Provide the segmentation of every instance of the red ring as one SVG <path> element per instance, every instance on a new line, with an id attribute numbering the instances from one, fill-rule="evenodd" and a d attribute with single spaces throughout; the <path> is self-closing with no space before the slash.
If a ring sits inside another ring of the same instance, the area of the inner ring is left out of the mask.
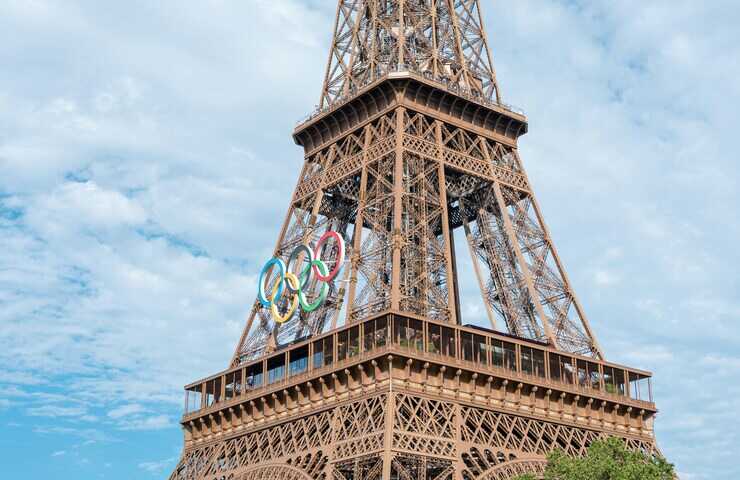
<path id="1" fill-rule="evenodd" d="M 335 278 L 342 266 L 344 255 L 344 243 L 342 237 L 337 232 L 331 231 L 326 231 L 319 240 L 315 246 L 314 251 L 314 258 L 320 261 L 320 250 L 322 245 L 331 237 L 335 239 L 339 248 L 339 252 L 337 260 L 331 272 L 327 276 L 322 276 L 316 265 L 313 266 L 314 271 L 318 280 L 326 282 L 333 280 Z"/>

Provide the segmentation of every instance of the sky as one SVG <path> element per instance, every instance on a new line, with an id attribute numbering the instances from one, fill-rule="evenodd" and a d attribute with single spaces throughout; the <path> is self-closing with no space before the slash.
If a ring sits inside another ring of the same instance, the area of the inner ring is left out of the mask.
<path id="1" fill-rule="evenodd" d="M 302 151 L 292 143 L 291 130 L 318 102 L 336 5 L 329 0 L 91 1 L 3 0 L 0 4 L 0 437 L 0 461 L 8 477 L 74 479 L 164 478 L 173 469 L 181 450 L 182 385 L 226 368 L 252 302 L 260 266 L 270 256 L 302 163 Z M 657 442 L 685 480 L 740 478 L 740 347 L 739 215 L 737 129 L 740 118 L 740 5 L 731 0 L 516 1 L 481 0 L 503 100 L 526 111 L 531 126 L 519 149 L 560 256 L 608 360 L 654 371 Z M 464 321 L 483 324 L 485 317 L 468 262 L 460 262 Z"/>

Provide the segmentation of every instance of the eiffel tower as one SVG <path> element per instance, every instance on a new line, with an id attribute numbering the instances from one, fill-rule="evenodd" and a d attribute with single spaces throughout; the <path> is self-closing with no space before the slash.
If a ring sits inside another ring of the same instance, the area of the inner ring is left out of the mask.
<path id="1" fill-rule="evenodd" d="M 582 455 L 593 440 L 612 435 L 623 439 L 630 448 L 657 455 L 652 422 L 656 414 L 649 372 L 607 362 L 557 254 L 519 156 L 517 139 L 527 132 L 527 117 L 502 101 L 478 0 L 340 0 L 319 108 L 293 130 L 293 138 L 305 151 L 305 159 L 273 256 L 260 275 L 260 290 L 228 369 L 185 387 L 184 451 L 170 480 L 309 480 L 491 480 L 544 471 L 546 453 L 558 448 L 573 456 Z M 469 252 L 490 328 L 463 324 L 456 255 Z"/>

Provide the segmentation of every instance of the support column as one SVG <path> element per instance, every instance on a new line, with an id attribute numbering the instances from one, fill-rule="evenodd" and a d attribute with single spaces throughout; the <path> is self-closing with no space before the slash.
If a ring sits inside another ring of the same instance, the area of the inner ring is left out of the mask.
<path id="1" fill-rule="evenodd" d="M 403 211 L 404 168 L 403 153 L 403 137 L 405 129 L 405 115 L 406 109 L 400 106 L 396 111 L 396 136 L 393 190 L 394 206 L 394 212 L 392 238 L 392 273 L 391 296 L 391 309 L 395 311 L 400 311 L 401 293 L 401 251 L 403 240 L 403 227 L 402 223 Z"/>
<path id="2" fill-rule="evenodd" d="M 510 218 L 505 201 L 502 194 L 500 186 L 498 182 L 493 182 L 493 187 L 498 207 L 504 223 L 504 227 L 515 255 L 525 281 L 530 298 L 540 319 L 545 331 L 545 335 L 554 347 L 558 349 L 558 344 L 550 326 L 548 318 L 543 309 L 533 282 L 532 277 L 525 259 L 523 255 Z"/>
<path id="3" fill-rule="evenodd" d="M 352 255 L 350 261 L 350 270 L 349 285 L 345 318 L 345 325 L 349 325 L 353 308 L 358 278 L 359 264 L 361 260 L 362 234 L 366 204 L 368 167 L 368 157 L 370 144 L 372 140 L 372 126 L 368 125 L 365 131 L 365 136 L 363 148 L 363 155 L 360 186 L 358 204 L 358 208 L 355 220 L 355 225 L 353 237 Z"/>
<path id="4" fill-rule="evenodd" d="M 382 480 L 390 480 L 391 476 L 391 470 L 393 454 L 392 455 L 393 437 L 393 427 L 395 415 L 395 395 L 393 391 L 392 367 L 392 355 L 388 357 L 389 378 L 389 390 L 387 404 L 386 403 L 385 422 L 384 445 L 383 454 L 383 469 Z"/>
<path id="5" fill-rule="evenodd" d="M 455 260 L 454 241 L 453 233 L 449 227 L 448 203 L 444 163 L 442 152 L 443 145 L 442 132 L 442 126 L 440 121 L 435 121 L 435 135 L 437 151 L 438 173 L 438 186 L 440 195 L 442 234 L 444 239 L 445 251 L 445 262 L 447 274 L 448 307 L 450 314 L 449 322 L 458 324 L 462 323 L 459 306 L 459 295 Z"/>

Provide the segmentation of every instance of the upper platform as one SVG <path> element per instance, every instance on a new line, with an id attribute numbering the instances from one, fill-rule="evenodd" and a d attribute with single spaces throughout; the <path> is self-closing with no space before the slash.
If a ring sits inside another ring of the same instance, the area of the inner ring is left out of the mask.
<path id="1" fill-rule="evenodd" d="M 397 70 L 389 73 L 349 93 L 329 106 L 317 110 L 296 126 L 293 136 L 296 143 L 304 147 L 307 155 L 399 106 L 403 106 L 496 140 L 513 147 L 519 137 L 527 132 L 528 125 L 526 116 L 513 106 L 490 100 L 469 90 L 435 77 L 428 72 L 423 74 L 409 70 Z"/>

